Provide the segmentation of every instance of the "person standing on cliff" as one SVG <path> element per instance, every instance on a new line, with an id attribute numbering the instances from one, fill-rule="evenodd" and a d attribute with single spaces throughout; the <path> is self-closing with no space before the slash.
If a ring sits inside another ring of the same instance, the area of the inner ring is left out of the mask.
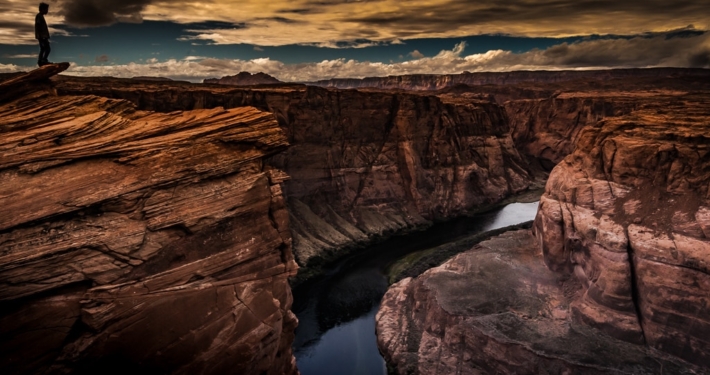
<path id="1" fill-rule="evenodd" d="M 48 13 L 49 5 L 45 3 L 39 3 L 39 12 L 36 16 L 35 21 L 35 37 L 39 42 L 40 50 L 38 60 L 38 65 L 41 66 L 53 63 L 48 61 L 48 56 L 51 51 L 49 39 L 50 38 L 48 26 L 43 16 Z"/>

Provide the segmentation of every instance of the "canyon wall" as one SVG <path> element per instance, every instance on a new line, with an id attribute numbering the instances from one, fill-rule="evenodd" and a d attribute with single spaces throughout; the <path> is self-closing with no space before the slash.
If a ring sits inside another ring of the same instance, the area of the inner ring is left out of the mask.
<path id="1" fill-rule="evenodd" d="M 288 150 L 270 158 L 269 164 L 285 171 L 291 178 L 286 186 L 296 258 L 301 265 L 317 265 L 376 238 L 427 225 L 433 220 L 454 218 L 528 188 L 532 179 L 526 164 L 514 146 L 504 108 L 492 102 L 440 98 L 436 96 L 405 93 L 344 91 L 294 85 L 268 88 L 241 89 L 173 84 L 152 85 L 128 83 L 123 80 L 72 79 L 64 79 L 58 86 L 59 92 L 65 94 L 88 92 L 103 96 L 130 100 L 140 108 L 165 112 L 198 108 L 252 106 L 275 114 L 291 145 Z"/>
<path id="2" fill-rule="evenodd" d="M 507 112 L 514 141 L 520 152 L 537 159 L 545 169 L 550 170 L 574 150 L 576 144 L 582 129 L 589 125 L 593 125 L 604 118 L 621 116 L 629 113 L 651 102 L 658 102 L 668 99 L 666 95 L 655 95 L 649 97 L 648 93 L 642 93 L 638 95 L 603 92 L 594 93 L 582 92 L 569 92 L 542 99 L 521 99 L 507 101 L 504 105 Z"/>
<path id="3" fill-rule="evenodd" d="M 231 109 L 217 108 L 166 113 L 140 111 L 131 102 L 88 95 L 59 96 L 47 77 L 69 67 L 50 65 L 1 84 L 0 115 L 0 364 L 4 373 L 147 373 L 203 374 L 244 373 L 281 374 L 297 373 L 291 347 L 297 320 L 290 310 L 292 299 L 287 279 L 296 273 L 297 266 L 293 260 L 287 210 L 281 188 L 286 174 L 265 164 L 265 159 L 287 148 L 287 138 L 272 115 L 250 107 Z"/>
<path id="4" fill-rule="evenodd" d="M 506 103 L 514 128 L 526 129 L 515 136 L 531 155 L 546 158 L 550 163 L 562 159 L 550 175 L 532 231 L 510 233 L 483 244 L 414 279 L 405 279 L 389 288 L 377 317 L 378 345 L 398 373 L 444 374 L 449 373 L 537 373 L 566 374 L 705 373 L 710 366 L 710 309 L 710 232 L 710 90 L 676 91 L 661 87 L 646 92 L 638 90 L 607 92 L 572 90 L 550 98 Z"/>
<path id="5" fill-rule="evenodd" d="M 710 69 L 664 68 L 653 68 L 651 69 L 619 69 L 572 71 L 522 71 L 500 72 L 483 72 L 441 75 L 427 74 L 379 77 L 370 77 L 359 79 L 350 78 L 325 80 L 309 83 L 316 86 L 346 89 L 361 88 L 368 88 L 406 90 L 438 90 L 457 85 L 470 85 L 474 86 L 489 85 L 518 85 L 524 83 L 557 83 L 588 79 L 599 80 L 625 79 L 678 77 L 690 75 L 698 75 L 706 78 L 710 77 Z"/>
<path id="6" fill-rule="evenodd" d="M 556 272 L 573 274 L 582 282 L 583 292 L 570 306 L 575 319 L 623 340 L 646 345 L 710 368 L 710 309 L 710 268 L 710 127 L 707 95 L 687 94 L 677 101 L 668 101 L 663 108 L 639 110 L 626 117 L 605 120 L 597 126 L 586 128 L 580 136 L 576 151 L 556 167 L 549 179 L 535 223 L 535 232 L 543 251 L 546 264 Z"/>
<path id="7" fill-rule="evenodd" d="M 527 229 L 505 233 L 486 241 L 413 279 L 407 278 L 391 286 L 383 298 L 376 320 L 378 346 L 386 360 L 397 374 L 451 374 L 472 375 L 495 374 L 548 374 L 553 375 L 576 374 L 700 374 L 700 370 L 680 360 L 663 356 L 643 346 L 617 340 L 571 319 L 569 309 L 581 287 L 576 279 L 553 273 L 546 268 L 536 239 Z"/>

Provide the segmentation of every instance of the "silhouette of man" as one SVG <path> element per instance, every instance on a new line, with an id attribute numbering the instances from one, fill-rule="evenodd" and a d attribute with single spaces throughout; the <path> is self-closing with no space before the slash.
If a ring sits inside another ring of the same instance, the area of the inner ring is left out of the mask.
<path id="1" fill-rule="evenodd" d="M 49 5 L 45 3 L 39 3 L 39 12 L 36 16 L 35 21 L 35 37 L 39 42 L 40 50 L 38 60 L 38 65 L 41 66 L 53 63 L 48 61 L 48 56 L 51 51 L 49 39 L 50 37 L 48 27 L 44 17 L 48 13 Z"/>

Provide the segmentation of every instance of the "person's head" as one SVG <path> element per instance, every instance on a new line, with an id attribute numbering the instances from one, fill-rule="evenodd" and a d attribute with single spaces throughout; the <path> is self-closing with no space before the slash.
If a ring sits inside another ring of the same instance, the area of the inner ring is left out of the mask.
<path id="1" fill-rule="evenodd" d="M 48 14 L 49 4 L 43 2 L 39 4 L 39 9 L 40 13 L 44 14 Z"/>

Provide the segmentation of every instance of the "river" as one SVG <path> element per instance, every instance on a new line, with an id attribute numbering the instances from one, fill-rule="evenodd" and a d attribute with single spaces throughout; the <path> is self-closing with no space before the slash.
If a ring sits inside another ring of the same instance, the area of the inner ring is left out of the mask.
<path id="1" fill-rule="evenodd" d="M 443 245 L 476 234 L 532 220 L 536 214 L 538 202 L 530 203 L 513 203 L 499 209 L 478 215 L 436 224 L 424 231 L 392 238 L 343 259 L 337 263 L 324 275 L 305 282 L 295 289 L 293 310 L 299 320 L 293 347 L 298 367 L 302 375 L 368 375 L 387 374 L 385 363 L 377 348 L 375 332 L 375 317 L 381 299 L 388 287 L 387 271 L 390 266 L 406 255 Z"/>

